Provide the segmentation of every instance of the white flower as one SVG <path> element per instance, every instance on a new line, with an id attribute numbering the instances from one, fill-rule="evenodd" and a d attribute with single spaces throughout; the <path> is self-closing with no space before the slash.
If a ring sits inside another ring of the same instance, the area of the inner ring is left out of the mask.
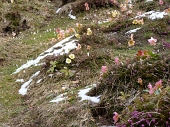
<path id="1" fill-rule="evenodd" d="M 75 55 L 74 54 L 70 54 L 69 57 L 70 59 L 74 59 L 75 57 Z"/>
<path id="2" fill-rule="evenodd" d="M 90 28 L 88 28 L 87 31 L 87 35 L 92 35 L 92 32 Z"/>
<path id="3" fill-rule="evenodd" d="M 71 63 L 71 59 L 67 58 L 66 59 L 66 63 L 70 64 Z"/>

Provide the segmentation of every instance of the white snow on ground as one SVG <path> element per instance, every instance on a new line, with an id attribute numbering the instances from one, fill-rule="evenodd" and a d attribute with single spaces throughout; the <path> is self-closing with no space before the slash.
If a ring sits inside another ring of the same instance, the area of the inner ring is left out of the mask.
<path id="1" fill-rule="evenodd" d="M 100 100 L 100 96 L 94 97 L 88 96 L 86 95 L 92 88 L 96 86 L 96 84 L 92 84 L 94 85 L 88 86 L 84 89 L 80 90 L 79 89 L 78 96 L 82 98 L 81 99 L 80 101 L 87 100 L 89 100 L 95 103 L 98 103 Z"/>
<path id="2" fill-rule="evenodd" d="M 22 82 L 20 83 L 24 82 L 24 79 L 16 79 L 15 83 L 16 82 Z"/>
<path id="3" fill-rule="evenodd" d="M 168 14 L 164 12 L 155 11 L 157 12 L 153 11 L 148 11 L 150 12 L 147 12 L 141 15 L 135 17 L 134 19 L 143 17 L 147 17 L 152 20 L 156 19 L 160 19 L 164 17 L 164 16 Z"/>
<path id="4" fill-rule="evenodd" d="M 56 102 L 57 103 L 64 100 L 68 98 L 67 95 L 65 98 L 64 95 L 68 94 L 66 93 L 63 94 L 61 94 L 56 97 L 52 100 L 49 102 Z"/>
<path id="5" fill-rule="evenodd" d="M 166 15 L 168 14 L 164 12 L 162 12 L 156 11 L 158 12 L 152 11 L 148 11 L 150 12 L 147 12 L 141 15 L 137 16 L 132 19 L 135 19 L 145 17 L 147 17 L 152 20 L 157 19 L 161 19 Z M 127 34 L 134 33 L 138 30 L 142 28 L 137 28 L 126 32 L 125 34 Z"/>
<path id="6" fill-rule="evenodd" d="M 146 2 L 152 2 L 154 0 L 146 0 Z"/>
<path id="7" fill-rule="evenodd" d="M 72 10 L 71 10 L 68 15 L 70 18 L 75 20 L 76 18 L 77 17 L 71 14 L 72 12 Z"/>
<path id="8" fill-rule="evenodd" d="M 56 13 L 60 13 L 59 12 L 61 9 L 62 8 L 58 8 L 56 12 Z"/>
<path id="9" fill-rule="evenodd" d="M 142 28 L 135 28 L 137 29 L 130 30 L 125 33 L 126 34 L 134 33 L 138 30 Z"/>
<path id="10" fill-rule="evenodd" d="M 163 15 L 167 15 L 167 13 L 163 12 L 155 12 L 151 14 L 148 18 L 152 20 L 156 19 L 160 19 L 161 17 L 161 19 L 165 16 Z"/>
<path id="11" fill-rule="evenodd" d="M 19 91 L 19 94 L 24 95 L 26 94 L 29 87 L 29 85 L 33 80 L 33 78 L 37 76 L 40 72 L 39 70 L 38 72 L 37 72 L 31 76 L 31 78 L 26 82 L 22 85 Z"/>
<path id="12" fill-rule="evenodd" d="M 94 97 L 88 96 L 86 95 L 92 88 L 96 86 L 96 84 L 91 85 L 84 88 L 86 89 L 83 89 L 79 90 L 78 95 L 78 97 L 81 97 L 81 100 L 79 101 L 88 100 L 89 100 L 95 103 L 97 103 L 101 100 L 100 99 L 99 100 L 100 96 Z M 65 94 L 61 94 L 56 97 L 52 100 L 49 102 L 56 102 L 57 103 L 64 100 L 68 98 L 67 96 L 64 96 L 68 93 L 63 93 Z"/>
<path id="13" fill-rule="evenodd" d="M 62 55 L 66 53 L 69 53 L 69 51 L 76 48 L 76 43 L 74 43 L 78 40 L 71 40 L 71 37 L 72 39 L 74 35 L 73 35 L 69 37 L 68 37 L 61 41 L 56 44 L 44 52 L 39 55 L 36 59 L 28 61 L 26 64 L 24 64 L 20 67 L 14 72 L 12 73 L 14 74 L 18 73 L 22 70 L 28 68 L 33 65 L 35 66 L 40 64 L 37 64 L 41 61 L 40 60 L 44 59 L 46 56 L 53 55 L 57 56 L 58 55 Z M 54 48 L 58 48 L 61 47 L 60 49 L 56 49 Z M 63 52 L 64 51 L 66 52 Z"/>
<path id="14" fill-rule="evenodd" d="M 76 18 L 77 17 L 71 14 L 68 14 L 68 15 L 70 18 L 75 20 Z"/>
<path id="15" fill-rule="evenodd" d="M 39 79 L 36 83 L 37 84 L 41 82 L 42 80 L 43 79 Z"/>

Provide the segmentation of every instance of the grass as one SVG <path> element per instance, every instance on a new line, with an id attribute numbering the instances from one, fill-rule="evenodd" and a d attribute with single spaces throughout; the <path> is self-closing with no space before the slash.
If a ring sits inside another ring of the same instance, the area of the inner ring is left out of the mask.
<path id="1" fill-rule="evenodd" d="M 127 43 L 130 38 L 130 35 L 125 35 L 124 33 L 137 27 L 130 22 L 126 16 L 124 19 L 122 15 L 120 23 L 114 23 L 117 21 L 96 25 L 97 21 L 108 17 L 104 8 L 98 9 L 97 14 L 104 14 L 104 17 L 94 16 L 92 15 L 97 12 L 93 10 L 89 13 L 84 12 L 77 15 L 78 20 L 72 20 L 66 17 L 61 18 L 57 17 L 39 25 L 38 21 L 44 21 L 40 14 L 39 18 L 34 22 L 35 27 L 23 32 L 13 42 L 4 43 L 1 49 L 3 58 L 5 58 L 5 62 L 3 62 L 0 71 L 0 101 L 3 102 L 0 106 L 0 125 L 4 123 L 11 123 L 11 126 L 16 126 L 20 124 L 23 126 L 41 126 L 52 127 L 57 125 L 64 126 L 90 126 L 95 127 L 98 120 L 104 124 L 113 124 L 112 117 L 112 110 L 119 106 L 117 109 L 122 110 L 120 105 L 116 105 L 112 104 L 117 96 L 119 95 L 116 90 L 124 90 L 126 87 L 130 75 L 129 74 L 133 69 L 130 72 L 127 68 L 119 67 L 120 71 L 116 72 L 119 69 L 115 66 L 114 59 L 116 56 L 125 64 L 128 60 L 130 61 L 135 57 L 138 50 L 156 51 L 160 46 L 150 46 L 147 40 L 152 36 L 157 37 L 157 39 L 161 40 L 160 32 L 167 31 L 168 27 L 166 27 L 168 19 L 164 22 L 161 20 L 152 21 L 145 19 L 145 23 L 140 30 L 137 31 L 134 35 L 135 45 L 132 47 L 128 47 Z M 71 51 L 76 55 L 75 64 L 68 66 L 65 62 L 65 58 L 69 56 L 54 57 L 52 59 L 61 63 L 62 67 L 67 66 L 71 70 L 75 71 L 74 75 L 70 77 L 63 74 L 61 76 L 57 71 L 53 72 L 53 77 L 49 77 L 47 71 L 50 66 L 50 59 L 45 60 L 48 66 L 44 67 L 33 67 L 26 70 L 26 75 L 23 71 L 17 75 L 10 75 L 17 68 L 16 64 L 19 66 L 26 62 L 27 59 L 34 59 L 42 52 L 52 46 L 51 39 L 57 37 L 54 33 L 56 28 L 66 29 L 70 27 L 74 27 L 77 22 L 82 23 L 84 26 L 81 32 L 82 37 L 78 43 L 82 44 L 82 49 L 79 51 Z M 77 97 L 77 91 L 92 83 L 95 83 L 99 86 L 96 91 L 92 91 L 92 95 L 99 94 L 103 94 L 101 101 L 99 105 L 94 104 L 88 101 L 79 102 L 80 98 Z M 33 83 L 30 87 L 27 95 L 22 97 L 22 96 L 18 94 L 18 90 L 22 84 L 14 82 L 16 78 L 23 78 L 27 80 L 36 70 L 42 70 L 41 74 L 34 79 L 34 82 L 38 81 L 41 77 L 43 80 L 39 84 Z M 65 92 L 68 92 L 68 99 L 57 104 L 53 103 L 49 103 L 49 101 L 58 95 Z M 106 75 L 104 81 L 99 80 L 101 66 L 107 65 L 111 71 L 116 73 Z M 92 28 L 93 34 L 90 36 L 86 36 L 85 34 L 88 27 Z M 157 24 L 162 24 L 163 27 L 158 32 L 151 29 L 160 26 Z M 118 84 L 118 89 L 113 89 L 113 85 L 109 86 L 110 82 L 115 83 L 116 88 Z M 83 20 L 84 16 L 95 20 Z M 122 79 L 118 81 L 117 76 L 122 75 Z M 131 93 L 132 91 L 127 89 L 124 91 L 127 95 L 127 91 Z M 169 33 L 165 38 L 165 41 L 168 41 Z M 37 6 L 35 7 L 41 10 L 42 6 Z M 90 51 L 85 47 L 91 46 Z M 119 29 L 116 29 L 117 25 L 121 25 Z M 133 83 L 137 81 L 133 77 Z M 79 82 L 74 84 L 73 82 L 78 80 Z M 64 91 L 61 87 L 67 87 Z M 117 35 L 112 33 L 117 31 Z M 90 56 L 86 56 L 89 51 Z M 114 75 L 117 82 L 113 79 Z M 136 89 L 135 85 L 132 89 Z M 33 18 L 37 17 L 35 14 Z M 160 40 L 158 44 L 161 45 Z M 42 25 L 46 24 L 46 26 Z M 107 114 L 105 114 L 107 110 Z"/>

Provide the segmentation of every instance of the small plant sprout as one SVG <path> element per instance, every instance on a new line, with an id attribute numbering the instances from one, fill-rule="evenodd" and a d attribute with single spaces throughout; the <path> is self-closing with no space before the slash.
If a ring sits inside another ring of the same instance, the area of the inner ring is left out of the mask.
<path id="1" fill-rule="evenodd" d="M 149 41 L 150 45 L 154 45 L 155 46 L 157 41 L 158 40 L 152 37 L 150 38 L 152 39 L 148 39 L 148 43 Z"/>
<path id="2" fill-rule="evenodd" d="M 56 61 L 50 61 L 50 66 L 51 66 L 49 70 L 46 72 L 49 72 L 53 73 L 54 72 L 58 62 Z"/>
<path id="3" fill-rule="evenodd" d="M 67 58 L 66 59 L 66 63 L 69 64 L 71 63 L 71 59 Z"/>
<path id="4" fill-rule="evenodd" d="M 131 95 L 129 94 L 125 94 L 125 93 L 121 91 L 120 94 L 122 95 L 117 98 L 121 100 L 124 101 Z"/>
<path id="5" fill-rule="evenodd" d="M 134 46 L 135 42 L 133 39 L 133 34 L 131 34 L 131 39 L 132 40 L 128 41 L 128 45 L 129 47 Z"/>
<path id="6" fill-rule="evenodd" d="M 75 55 L 74 54 L 70 54 L 69 57 L 70 59 L 74 59 L 75 57 Z"/>
<path id="7" fill-rule="evenodd" d="M 117 123 L 119 119 L 120 116 L 119 115 L 117 112 L 112 113 L 115 115 L 113 117 L 114 123 Z"/>
<path id="8" fill-rule="evenodd" d="M 87 35 L 92 35 L 92 32 L 90 28 L 88 28 L 87 31 Z"/>
<path id="9" fill-rule="evenodd" d="M 69 76 L 72 77 L 74 75 L 71 70 L 66 67 L 64 67 L 64 68 L 60 70 L 60 72 L 65 74 L 65 76 Z"/>

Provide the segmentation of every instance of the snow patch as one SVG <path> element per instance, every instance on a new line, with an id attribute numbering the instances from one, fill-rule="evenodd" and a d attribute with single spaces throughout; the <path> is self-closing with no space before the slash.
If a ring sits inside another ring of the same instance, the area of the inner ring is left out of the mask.
<path id="1" fill-rule="evenodd" d="M 147 12 L 141 15 L 135 17 L 134 19 L 143 17 L 147 17 L 152 20 L 157 19 L 161 19 L 166 15 L 168 14 L 164 12 L 155 11 L 157 12 L 153 11 L 148 11 L 150 12 Z"/>
<path id="2" fill-rule="evenodd" d="M 16 79 L 15 83 L 16 82 L 22 82 L 20 83 L 24 82 L 24 79 Z"/>
<path id="3" fill-rule="evenodd" d="M 77 17 L 71 14 L 67 15 L 72 19 L 74 19 L 75 21 L 76 18 Z"/>
<path id="4" fill-rule="evenodd" d="M 135 28 L 137 29 L 130 30 L 125 33 L 126 34 L 134 33 L 138 30 L 142 28 Z"/>
<path id="5" fill-rule="evenodd" d="M 61 9 L 62 8 L 58 8 L 56 11 L 57 15 Z"/>
<path id="6" fill-rule="evenodd" d="M 37 84 L 41 82 L 42 80 L 43 79 L 39 79 L 36 83 Z"/>
<path id="7" fill-rule="evenodd" d="M 146 0 L 146 2 L 152 2 L 154 0 Z"/>
<path id="8" fill-rule="evenodd" d="M 81 96 L 81 100 L 79 101 L 88 100 L 89 100 L 95 103 L 98 103 L 100 100 L 100 96 L 95 97 L 87 96 L 86 94 L 94 87 L 96 87 L 96 84 L 92 84 L 94 85 L 87 86 L 85 89 L 79 90 L 78 95 L 80 98 Z"/>
<path id="9" fill-rule="evenodd" d="M 151 14 L 148 18 L 152 20 L 157 19 L 161 19 L 165 16 L 163 15 L 167 15 L 167 13 L 163 12 L 155 12 Z"/>
<path id="10" fill-rule="evenodd" d="M 71 14 L 72 11 L 72 9 L 68 15 L 70 18 L 75 20 L 76 18 L 77 17 Z"/>
<path id="11" fill-rule="evenodd" d="M 68 98 L 69 97 L 64 97 L 64 95 L 68 94 L 66 93 L 62 94 L 61 94 L 56 97 L 52 100 L 49 102 L 56 102 L 57 103 L 64 100 Z"/>
<path id="12" fill-rule="evenodd" d="M 40 72 L 39 70 L 38 72 L 37 72 L 31 76 L 31 78 L 26 82 L 22 85 L 19 91 L 19 94 L 24 95 L 26 94 L 29 87 L 29 85 L 33 80 L 33 78 L 37 76 Z"/>
<path id="13" fill-rule="evenodd" d="M 33 65 L 36 66 L 40 65 L 37 63 L 41 62 L 39 61 L 45 58 L 46 56 L 53 55 L 57 56 L 58 55 L 62 55 L 66 53 L 66 54 L 70 52 L 69 51 L 74 49 L 76 48 L 76 44 L 74 43 L 78 40 L 69 40 L 75 36 L 73 35 L 71 36 L 66 38 L 56 44 L 44 52 L 40 54 L 37 58 L 33 60 L 27 61 L 27 63 L 22 65 L 22 66 L 17 69 L 16 70 L 16 71 L 11 74 L 15 74 L 18 73 L 22 70 L 28 68 Z M 60 49 L 56 49 L 59 47 L 61 47 Z M 63 52 L 64 51 L 66 52 Z"/>

